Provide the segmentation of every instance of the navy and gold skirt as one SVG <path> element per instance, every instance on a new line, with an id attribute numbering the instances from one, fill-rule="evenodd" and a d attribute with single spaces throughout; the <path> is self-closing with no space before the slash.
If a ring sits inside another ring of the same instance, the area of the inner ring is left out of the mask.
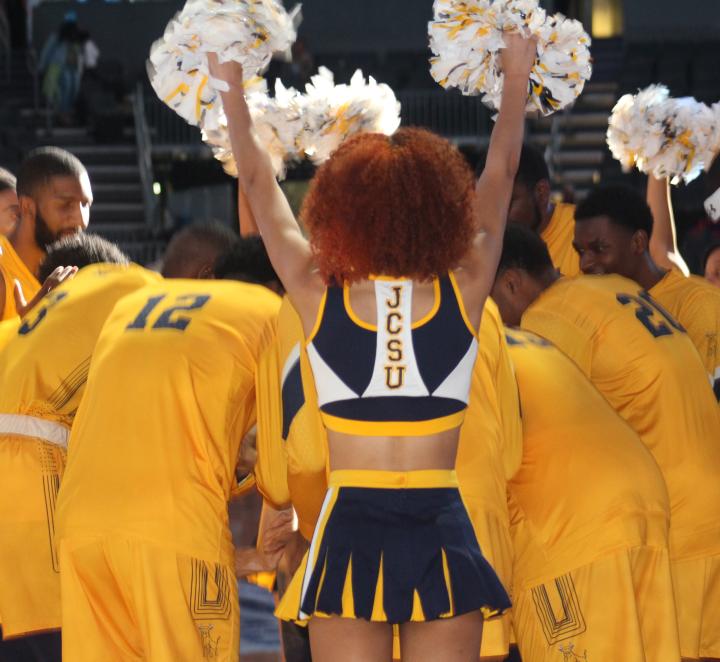
<path id="1" fill-rule="evenodd" d="M 510 608 L 510 600 L 497 576 L 482 554 L 458 489 L 455 471 L 432 471 L 407 472 L 365 471 L 335 471 L 330 474 L 329 487 L 308 552 L 275 614 L 281 619 L 302 622 L 313 616 L 340 616 L 394 624 L 447 618 L 478 610 L 488 618 Z"/>

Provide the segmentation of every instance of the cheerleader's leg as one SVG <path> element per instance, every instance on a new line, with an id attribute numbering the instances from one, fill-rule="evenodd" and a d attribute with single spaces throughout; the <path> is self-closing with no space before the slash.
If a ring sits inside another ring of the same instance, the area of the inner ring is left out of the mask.
<path id="1" fill-rule="evenodd" d="M 456 617 L 439 619 L 425 622 L 409 622 L 400 625 L 400 643 L 403 662 L 435 662 L 441 658 L 444 662 L 477 662 L 481 643 L 484 617 L 481 611 L 477 610 Z"/>
<path id="2" fill-rule="evenodd" d="M 385 623 L 332 616 L 311 618 L 309 625 L 310 641 L 313 662 L 377 662 L 392 662 L 392 625 Z"/>

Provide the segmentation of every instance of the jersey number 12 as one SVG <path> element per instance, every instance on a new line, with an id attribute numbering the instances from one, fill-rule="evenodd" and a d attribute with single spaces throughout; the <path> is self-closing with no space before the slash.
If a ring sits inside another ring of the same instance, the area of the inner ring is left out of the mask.
<path id="1" fill-rule="evenodd" d="M 160 314 L 150 328 L 155 329 L 171 329 L 183 331 L 187 328 L 191 321 L 191 317 L 179 314 L 183 312 L 198 310 L 205 306 L 210 299 L 210 295 L 185 294 L 174 297 L 173 305 L 163 308 Z M 161 294 L 149 298 L 134 320 L 127 326 L 126 330 L 138 330 L 147 328 L 150 316 L 160 304 L 166 299 L 167 295 Z"/>

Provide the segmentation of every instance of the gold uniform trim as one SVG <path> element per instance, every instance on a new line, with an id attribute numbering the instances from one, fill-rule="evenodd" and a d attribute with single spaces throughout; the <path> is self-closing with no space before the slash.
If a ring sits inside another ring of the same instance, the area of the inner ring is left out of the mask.
<path id="1" fill-rule="evenodd" d="M 331 430 L 345 434 L 375 436 L 425 436 L 453 429 L 462 425 L 465 415 L 465 409 L 450 415 L 426 421 L 363 421 L 341 418 L 322 412 L 321 417 L 326 427 Z"/>
<path id="2" fill-rule="evenodd" d="M 326 304 L 327 296 L 327 287 L 322 296 L 313 328 L 305 343 L 306 348 L 310 344 L 319 331 L 323 317 Z"/>
<path id="3" fill-rule="evenodd" d="M 468 329 L 474 337 L 478 337 L 479 330 L 474 328 L 467 313 L 462 295 L 454 273 L 450 270 L 449 274 L 449 278 L 455 294 L 462 317 Z"/>
<path id="4" fill-rule="evenodd" d="M 350 299 L 350 289 L 347 284 L 343 286 L 343 299 L 345 310 L 352 321 L 358 326 L 370 331 L 377 332 L 377 326 L 369 323 L 359 318 L 352 307 Z M 432 307 L 429 312 L 420 319 L 411 324 L 412 329 L 419 328 L 431 320 L 437 313 L 441 304 L 441 292 L 439 279 L 437 277 L 433 279 L 434 297 L 434 302 Z M 386 277 L 371 277 L 370 280 L 388 280 Z M 409 279 L 397 278 L 391 280 L 406 281 Z"/>
<path id="5" fill-rule="evenodd" d="M 329 487 L 351 487 L 392 489 L 457 488 L 459 484 L 455 470 L 416 470 L 407 472 L 370 470 L 334 470 L 329 473 Z"/>

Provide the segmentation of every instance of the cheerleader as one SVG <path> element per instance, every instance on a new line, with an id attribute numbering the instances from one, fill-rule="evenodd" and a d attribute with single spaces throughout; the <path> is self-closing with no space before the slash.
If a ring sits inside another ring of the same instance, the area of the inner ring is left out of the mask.
<path id="1" fill-rule="evenodd" d="M 536 41 L 506 34 L 502 56 L 505 78 L 501 108 L 491 139 L 486 167 L 478 183 L 460 153 L 444 139 L 418 128 L 402 128 L 393 135 L 361 134 L 346 141 L 315 174 L 300 216 L 310 239 L 306 239 L 277 183 L 269 156 L 258 139 L 243 93 L 241 65 L 210 58 L 211 75 L 230 86 L 222 96 L 241 189 L 245 191 L 272 262 L 302 320 L 322 418 L 328 434 L 330 464 L 329 487 L 308 552 L 278 610 L 281 618 L 308 621 L 312 652 L 315 662 L 392 659 L 392 624 L 399 625 L 403 660 L 476 661 L 480 646 L 483 620 L 510 608 L 508 596 L 480 550 L 458 489 L 454 468 L 460 427 L 466 410 L 482 309 L 494 278 L 523 137 L 529 75 L 536 53 Z"/>

